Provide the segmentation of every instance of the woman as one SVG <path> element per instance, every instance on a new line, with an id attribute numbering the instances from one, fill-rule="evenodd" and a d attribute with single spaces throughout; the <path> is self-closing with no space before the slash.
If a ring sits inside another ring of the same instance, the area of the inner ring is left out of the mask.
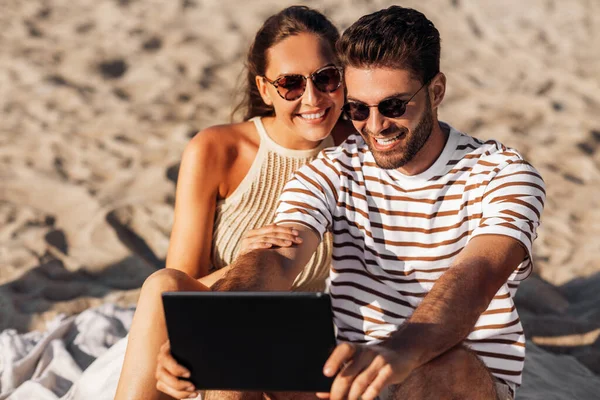
<path id="1" fill-rule="evenodd" d="M 158 399 L 162 395 L 156 388 L 176 398 L 186 398 L 193 394 L 195 389 L 176 379 L 156 362 L 159 349 L 167 339 L 160 292 L 178 290 L 206 290 L 222 276 L 242 247 L 244 251 L 276 245 L 287 246 L 299 241 L 293 229 L 272 225 L 256 229 L 270 222 L 274 214 L 277 200 L 285 182 L 295 170 L 313 159 L 321 150 L 334 144 L 343 141 L 352 128 L 339 119 L 344 99 L 341 70 L 335 65 L 335 43 L 339 36 L 337 29 L 321 14 L 306 7 L 290 7 L 269 18 L 258 32 L 248 54 L 248 67 L 245 122 L 208 128 L 195 136 L 184 151 L 176 193 L 175 217 L 167 259 L 167 268 L 150 276 L 143 286 L 129 337 L 128 346 L 117 392 L 117 399 Z M 322 290 L 329 270 L 331 240 L 324 240 L 317 252 L 294 284 L 294 290 Z"/>

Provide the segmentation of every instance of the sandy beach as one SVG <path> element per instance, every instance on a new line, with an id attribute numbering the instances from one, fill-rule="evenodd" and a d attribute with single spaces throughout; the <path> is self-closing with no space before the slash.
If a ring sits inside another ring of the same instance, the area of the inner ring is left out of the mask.
<path id="1" fill-rule="evenodd" d="M 135 303 L 144 278 L 164 265 L 172 221 L 177 165 L 186 144 L 197 131 L 211 125 L 229 122 L 239 91 L 244 57 L 254 33 L 266 17 L 285 6 L 297 3 L 289 0 L 234 1 L 86 0 L 0 0 L 0 331 L 11 327 L 22 333 L 46 328 L 46 323 L 60 314 L 69 316 L 108 302 L 127 307 Z M 460 130 L 482 139 L 493 138 L 519 150 L 541 173 L 547 185 L 547 201 L 534 251 L 535 273 L 521 287 L 517 303 L 529 339 L 552 356 L 571 355 L 595 375 L 600 372 L 600 148 L 600 2 L 593 0 L 478 1 L 474 0 L 404 1 L 397 4 L 421 10 L 435 23 L 442 36 L 442 70 L 448 77 L 447 95 L 440 109 L 440 118 Z M 324 0 L 303 2 L 325 13 L 342 31 L 360 16 L 395 3 L 375 0 Z"/>

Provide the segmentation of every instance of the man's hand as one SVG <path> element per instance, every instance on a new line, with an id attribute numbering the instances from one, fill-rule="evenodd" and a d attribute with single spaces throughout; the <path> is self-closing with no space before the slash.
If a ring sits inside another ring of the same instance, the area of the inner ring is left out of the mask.
<path id="1" fill-rule="evenodd" d="M 156 372 L 155 377 L 157 381 L 156 387 L 160 391 L 167 394 L 176 399 L 184 399 L 196 397 L 195 387 L 190 381 L 178 379 L 181 378 L 190 378 L 190 372 L 184 367 L 179 364 L 172 356 L 170 350 L 170 342 L 167 340 L 161 347 L 158 355 Z"/>
<path id="2" fill-rule="evenodd" d="M 386 347 L 384 343 L 371 346 L 342 343 L 336 347 L 324 366 L 324 374 L 329 377 L 335 376 L 339 372 L 332 385 L 330 393 L 317 393 L 317 397 L 323 399 L 340 400 L 344 399 L 355 400 L 374 400 L 387 385 L 400 383 L 405 380 L 415 367 L 408 358 L 404 357 L 398 352 Z"/>

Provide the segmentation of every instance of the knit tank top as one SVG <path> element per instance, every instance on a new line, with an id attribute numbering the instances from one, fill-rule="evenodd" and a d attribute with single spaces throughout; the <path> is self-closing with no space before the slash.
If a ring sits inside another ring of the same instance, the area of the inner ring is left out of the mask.
<path id="1" fill-rule="evenodd" d="M 246 232 L 272 223 L 280 195 L 285 184 L 295 171 L 315 158 L 322 149 L 333 146 L 333 140 L 330 135 L 316 148 L 308 150 L 293 150 L 282 147 L 270 138 L 259 116 L 251 119 L 255 125 L 260 138 L 260 144 L 255 158 L 247 174 L 232 194 L 226 198 L 217 202 L 215 216 L 212 244 L 211 262 L 214 268 L 219 269 L 232 263 L 240 250 L 242 237 Z M 325 280 L 328 276 L 331 262 L 332 243 L 331 235 L 327 233 L 310 261 L 293 283 L 293 291 L 321 291 L 325 289 Z"/>

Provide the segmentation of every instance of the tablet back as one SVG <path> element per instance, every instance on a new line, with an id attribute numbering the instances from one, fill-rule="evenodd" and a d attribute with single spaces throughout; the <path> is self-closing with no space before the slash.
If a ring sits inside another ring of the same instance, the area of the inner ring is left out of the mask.
<path id="1" fill-rule="evenodd" d="M 199 389 L 211 389 L 261 391 L 296 391 L 329 392 L 333 378 L 325 378 L 322 372 L 324 364 L 336 344 L 329 295 L 321 293 L 272 292 L 167 292 L 162 295 L 172 354 L 177 361 L 191 371 L 191 382 Z"/>

